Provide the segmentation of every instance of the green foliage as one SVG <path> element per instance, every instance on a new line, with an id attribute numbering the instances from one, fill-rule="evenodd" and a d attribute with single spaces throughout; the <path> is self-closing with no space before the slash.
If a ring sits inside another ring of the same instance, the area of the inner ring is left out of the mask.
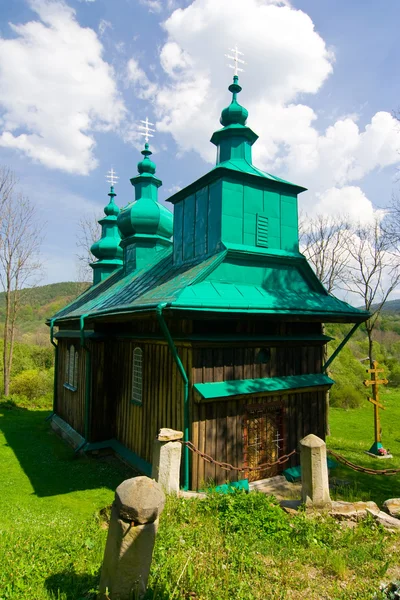
<path id="1" fill-rule="evenodd" d="M 361 406 L 365 399 L 359 389 L 357 389 L 351 385 L 341 384 L 343 385 L 338 384 L 333 387 L 330 397 L 331 405 L 334 406 L 346 409 L 353 408 L 357 408 Z"/>
<path id="2" fill-rule="evenodd" d="M 330 401 L 332 406 L 337 406 L 343 408 L 355 408 L 361 405 L 366 397 L 365 389 L 362 382 L 366 378 L 365 367 L 356 359 L 348 346 L 346 346 L 334 361 L 330 371 L 330 376 L 334 379 L 335 383 L 330 392 Z M 339 344 L 333 343 L 332 351 Z"/>
<path id="3" fill-rule="evenodd" d="M 389 385 L 392 387 L 400 387 L 400 364 L 395 364 L 392 368 L 389 377 Z"/>
<path id="4" fill-rule="evenodd" d="M 44 370 L 30 369 L 22 372 L 12 378 L 10 386 L 10 393 L 20 396 L 25 397 L 30 401 L 32 401 L 45 396 L 51 395 L 53 387 L 54 373 L 53 369 Z"/>
<path id="5" fill-rule="evenodd" d="M 291 531 L 287 519 L 274 498 L 268 497 L 261 493 L 256 493 L 248 494 L 240 490 L 235 490 L 233 493 L 225 494 L 214 492 L 209 496 L 208 501 L 201 504 L 199 508 L 200 512 L 215 514 L 220 530 L 224 532 L 239 533 L 249 533 L 253 530 L 256 535 L 264 537 L 281 537 Z"/>

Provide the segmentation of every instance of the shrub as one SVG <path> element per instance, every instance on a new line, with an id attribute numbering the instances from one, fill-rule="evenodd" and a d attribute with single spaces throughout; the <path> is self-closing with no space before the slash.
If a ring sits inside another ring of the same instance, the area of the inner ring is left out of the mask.
<path id="1" fill-rule="evenodd" d="M 351 385 L 345 385 L 343 386 L 333 387 L 330 396 L 330 402 L 332 406 L 334 406 L 347 409 L 352 408 L 357 408 L 361 406 L 364 400 L 364 397 L 359 390 L 355 388 Z"/>
<path id="2" fill-rule="evenodd" d="M 399 387 L 400 385 L 400 365 L 398 364 L 397 364 L 392 367 L 390 374 L 388 378 L 389 380 L 389 384 L 394 387 Z"/>
<path id="3" fill-rule="evenodd" d="M 11 379 L 10 390 L 11 394 L 15 394 L 20 396 L 24 396 L 31 401 L 48 395 L 51 393 L 53 384 L 53 369 L 46 370 L 30 369 L 20 373 Z"/>

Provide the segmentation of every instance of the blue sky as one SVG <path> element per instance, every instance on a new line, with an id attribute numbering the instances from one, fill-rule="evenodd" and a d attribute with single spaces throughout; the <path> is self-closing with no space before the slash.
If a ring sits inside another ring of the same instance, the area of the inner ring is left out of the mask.
<path id="1" fill-rule="evenodd" d="M 0 164 L 9 166 L 17 173 L 22 188 L 35 204 L 46 227 L 43 248 L 47 282 L 76 279 L 76 239 L 79 217 L 101 212 L 107 201 L 106 173 L 112 165 L 119 175 L 117 203 L 124 206 L 134 198 L 129 179 L 135 175 L 140 146 L 137 130 L 138 120 L 147 117 L 158 126 L 153 143 L 157 173 L 164 183 L 159 195 L 162 200 L 212 167 L 215 149 L 208 141 L 217 127 L 220 111 L 229 101 L 228 87 L 232 75 L 223 52 L 236 43 L 245 54 L 246 68 L 240 79 L 243 89 L 239 101 L 249 109 L 249 125 L 261 136 L 254 148 L 255 165 L 310 189 L 299 198 L 304 212 L 344 212 L 367 221 L 373 218 L 375 208 L 387 206 L 396 187 L 395 177 L 400 160 L 398 126 L 390 113 L 400 106 L 398 23 L 400 14 L 399 1 L 340 0 L 330 3 L 318 0 L 300 0 L 291 3 L 274 0 L 71 0 L 66 3 L 42 0 L 15 0 L 1 4 L 0 43 Z"/>

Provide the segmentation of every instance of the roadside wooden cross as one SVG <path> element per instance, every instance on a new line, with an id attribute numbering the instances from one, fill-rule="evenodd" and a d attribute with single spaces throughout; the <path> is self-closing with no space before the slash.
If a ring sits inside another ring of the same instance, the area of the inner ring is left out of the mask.
<path id="1" fill-rule="evenodd" d="M 379 386 L 388 384 L 388 379 L 379 379 L 379 374 L 384 372 L 384 369 L 378 369 L 378 363 L 373 361 L 373 369 L 367 369 L 367 373 L 371 373 L 371 379 L 367 379 L 363 382 L 366 387 L 372 386 L 373 398 L 368 398 L 368 401 L 374 405 L 374 419 L 375 441 L 369 452 L 374 454 L 378 454 L 378 449 L 382 447 L 381 438 L 381 431 L 379 409 L 385 410 L 385 407 L 380 403 L 379 394 Z"/>

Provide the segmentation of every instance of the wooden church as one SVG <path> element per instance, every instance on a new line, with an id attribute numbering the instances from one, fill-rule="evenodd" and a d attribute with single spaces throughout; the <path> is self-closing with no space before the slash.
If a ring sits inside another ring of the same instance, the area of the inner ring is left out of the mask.
<path id="1" fill-rule="evenodd" d="M 236 100 L 241 88 L 236 74 L 229 88 L 233 100 L 221 113 L 221 127 L 210 138 L 217 149 L 216 167 L 169 198 L 174 214 L 156 200 L 161 183 L 147 142 L 135 177 L 131 179 L 136 199 L 120 211 L 115 203 L 112 185 L 102 224 L 101 239 L 92 246 L 94 285 L 49 320 L 52 341 L 56 348 L 53 424 L 79 448 L 87 450 L 110 447 L 141 472 L 150 475 L 153 439 L 162 426 L 180 430 L 199 450 L 223 462 L 248 469 L 271 462 L 296 448 L 300 439 L 310 433 L 325 437 L 326 394 L 333 382 L 325 373 L 322 361 L 328 337 L 323 334 L 323 322 L 362 323 L 369 315 L 328 294 L 299 250 L 297 196 L 306 189 L 259 170 L 252 163 L 252 147 L 258 137 L 246 124 L 248 113 Z M 296 456 L 281 467 L 245 472 L 226 471 L 184 448 L 181 486 L 196 490 L 209 480 L 219 483 L 244 478 L 263 479 L 299 462 Z"/>

